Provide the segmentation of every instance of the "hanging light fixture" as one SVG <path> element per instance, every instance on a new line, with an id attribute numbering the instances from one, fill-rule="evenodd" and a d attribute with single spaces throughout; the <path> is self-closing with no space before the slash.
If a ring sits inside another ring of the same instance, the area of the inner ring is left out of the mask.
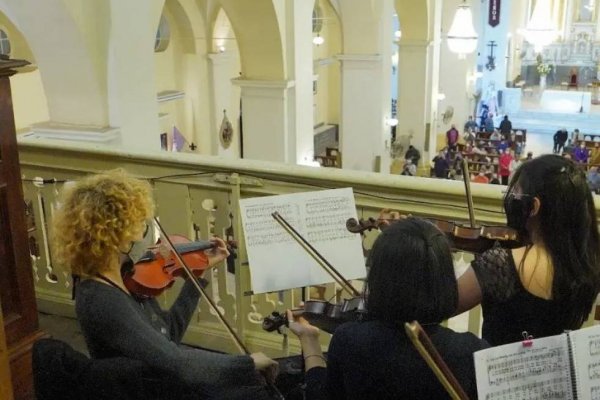
<path id="1" fill-rule="evenodd" d="M 558 33 L 552 21 L 550 0 L 538 0 L 536 4 L 531 17 L 525 29 L 519 31 L 524 37 L 526 41 L 533 45 L 536 53 L 540 53 L 543 49 L 543 47 L 547 46 L 554 42 L 558 35 Z"/>
<path id="2" fill-rule="evenodd" d="M 314 45 L 319 46 L 323 44 L 324 42 L 324 38 L 320 36 L 320 33 L 318 33 L 316 37 L 313 38 L 313 44 L 316 44 Z"/>
<path id="3" fill-rule="evenodd" d="M 458 54 L 460 58 L 464 58 L 466 54 L 470 54 L 476 50 L 478 36 L 474 28 L 472 14 L 471 10 L 468 4 L 463 0 L 463 4 L 459 5 L 455 15 L 450 29 L 447 36 L 447 41 L 450 51 Z"/>

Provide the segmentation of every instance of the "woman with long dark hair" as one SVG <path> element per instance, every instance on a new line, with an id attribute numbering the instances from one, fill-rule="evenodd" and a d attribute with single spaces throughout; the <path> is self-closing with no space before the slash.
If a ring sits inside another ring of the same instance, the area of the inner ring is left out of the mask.
<path id="1" fill-rule="evenodd" d="M 444 359 L 470 397 L 476 398 L 473 352 L 488 347 L 486 343 L 470 333 L 457 333 L 439 324 L 454 314 L 458 303 L 458 293 L 450 247 L 443 233 L 430 223 L 418 218 L 409 218 L 388 226 L 376 240 L 371 251 L 371 265 L 367 281 L 366 298 L 367 318 L 363 321 L 344 324 L 337 329 L 332 337 L 326 361 L 322 354 L 318 338 L 319 330 L 300 318 L 295 321 L 289 311 L 290 328 L 300 339 L 305 360 L 307 399 L 433 399 L 448 398 L 447 394 L 405 334 L 404 323 L 419 320 Z"/>
<path id="2" fill-rule="evenodd" d="M 545 155 L 523 163 L 513 176 L 504 199 L 504 206 L 509 226 L 519 231 L 526 244 L 516 249 L 493 248 L 476 259 L 458 282 L 459 294 L 459 312 L 465 311 L 481 303 L 483 311 L 483 338 L 494 346 L 520 340 L 524 331 L 537 338 L 561 333 L 566 329 L 578 329 L 588 317 L 600 288 L 600 260 L 599 237 L 594 202 L 583 171 L 572 161 L 556 155 Z"/>

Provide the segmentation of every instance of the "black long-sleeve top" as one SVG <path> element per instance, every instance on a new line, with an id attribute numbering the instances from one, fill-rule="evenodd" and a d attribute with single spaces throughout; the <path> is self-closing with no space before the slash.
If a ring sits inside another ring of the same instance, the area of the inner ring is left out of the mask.
<path id="1" fill-rule="evenodd" d="M 379 400 L 392 399 L 445 399 L 450 398 L 435 376 L 415 349 L 401 327 L 388 325 L 378 321 L 365 321 L 344 324 L 335 331 L 329 347 L 327 368 L 312 368 L 306 374 L 307 400 L 360 399 L 375 399 Z M 471 399 L 477 399 L 473 352 L 489 347 L 487 343 L 470 333 L 457 333 L 449 329 L 437 325 L 424 327 L 441 356 Z"/>

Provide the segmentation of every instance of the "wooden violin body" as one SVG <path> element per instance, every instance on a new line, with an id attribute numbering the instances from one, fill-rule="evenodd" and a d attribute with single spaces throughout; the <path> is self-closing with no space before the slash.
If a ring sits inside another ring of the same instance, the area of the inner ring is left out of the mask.
<path id="1" fill-rule="evenodd" d="M 171 287 L 175 281 L 176 277 L 185 275 L 182 265 L 172 252 L 167 251 L 165 256 L 159 249 L 154 249 L 149 251 L 133 266 L 132 270 L 123 274 L 123 280 L 127 288 L 130 292 L 140 296 L 153 297 L 159 296 L 165 290 Z M 201 241 L 193 242 L 181 235 L 170 235 L 169 238 L 185 262 L 192 271 L 196 277 L 201 277 L 204 271 L 209 265 L 209 261 L 207 256 L 203 251 L 214 247 L 213 243 L 206 241 Z"/>
<path id="2" fill-rule="evenodd" d="M 291 312 L 296 316 L 302 316 L 312 325 L 328 333 L 332 334 L 338 326 L 346 322 L 360 320 L 365 312 L 364 300 L 362 296 L 353 298 L 345 299 L 340 303 L 336 304 L 325 301 L 314 300 L 306 301 L 303 308 L 295 309 Z M 280 332 L 281 326 L 288 326 L 288 321 L 286 315 L 275 311 L 271 315 L 264 318 L 262 326 L 264 330 L 269 332 L 276 331 Z"/>
<path id="3" fill-rule="evenodd" d="M 501 226 L 476 226 L 472 227 L 462 223 L 438 219 L 427 219 L 445 234 L 449 241 L 452 249 L 476 253 L 481 253 L 491 248 L 497 243 L 501 246 L 507 248 L 513 248 L 522 246 L 519 234 L 513 229 Z M 356 233 L 360 233 L 375 229 L 384 229 L 389 223 L 393 223 L 394 220 L 369 218 L 365 220 L 357 220 L 352 218 L 347 220 L 346 225 L 349 232 Z M 400 215 L 399 219 L 408 218 L 406 215 Z"/>

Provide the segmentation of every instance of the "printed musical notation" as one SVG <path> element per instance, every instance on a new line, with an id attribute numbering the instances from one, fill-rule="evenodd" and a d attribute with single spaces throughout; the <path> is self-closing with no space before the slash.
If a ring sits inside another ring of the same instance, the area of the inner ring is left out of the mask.
<path id="1" fill-rule="evenodd" d="M 565 390 L 569 383 L 565 378 L 556 378 L 509 387 L 496 392 L 487 394 L 485 398 L 487 400 L 546 400 L 555 399 L 557 400 L 568 399 L 570 395 L 571 389 Z"/>
<path id="2" fill-rule="evenodd" d="M 566 338 L 559 335 L 535 340 L 533 346 L 525 347 L 519 342 L 485 350 L 475 353 L 475 358 L 478 392 L 480 399 L 495 400 L 556 399 L 573 399 L 569 349 Z"/>
<path id="3" fill-rule="evenodd" d="M 573 358 L 573 364 L 576 375 L 577 390 L 579 395 L 578 399 L 593 399 L 600 400 L 600 326 L 595 326 L 570 332 L 568 334 L 572 350 Z"/>
<path id="4" fill-rule="evenodd" d="M 599 356 L 600 354 L 600 338 L 595 338 L 597 339 L 591 339 L 589 342 L 589 355 L 592 356 Z"/>
<path id="5" fill-rule="evenodd" d="M 528 355 L 516 357 L 507 357 L 502 361 L 488 365 L 488 382 L 490 386 L 499 386 L 503 383 L 542 375 L 555 372 L 562 368 L 568 360 L 568 354 L 562 354 L 561 349 L 552 349 L 548 351 L 545 349 L 532 349 Z"/>
<path id="6" fill-rule="evenodd" d="M 330 282 L 334 280 L 318 266 L 318 265 L 270 215 L 276 211 L 283 217 L 313 246 L 348 279 L 362 278 L 366 274 L 360 236 L 346 231 L 346 219 L 356 217 L 356 209 L 352 189 L 348 188 L 248 199 L 240 201 L 242 221 L 251 272 L 252 288 L 254 293 L 259 293 Z"/>
<path id="7" fill-rule="evenodd" d="M 591 400 L 600 400 L 600 386 L 592 386 L 590 389 L 590 396 Z"/>

